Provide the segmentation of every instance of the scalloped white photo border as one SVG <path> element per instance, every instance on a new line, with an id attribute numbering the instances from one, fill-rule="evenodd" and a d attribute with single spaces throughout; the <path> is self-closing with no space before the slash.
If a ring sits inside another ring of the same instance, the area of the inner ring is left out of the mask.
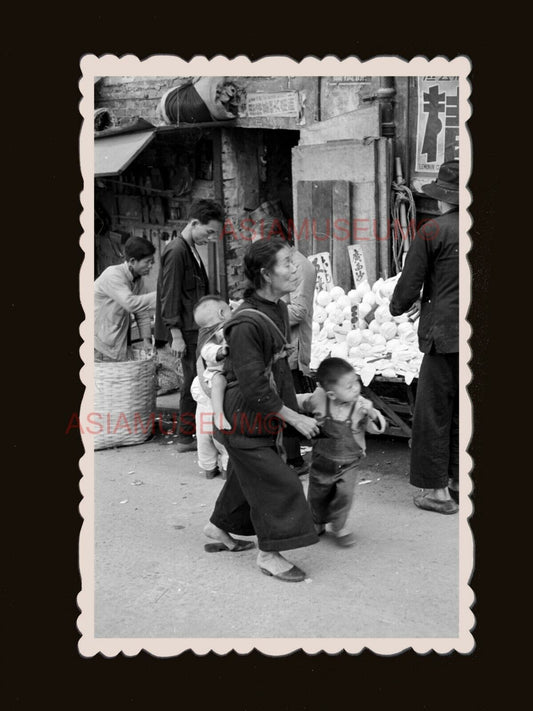
<path id="1" fill-rule="evenodd" d="M 285 56 L 268 56 L 253 62 L 244 55 L 231 59 L 221 55 L 210 59 L 200 55 L 187 62 L 173 55 L 155 55 L 143 60 L 133 55 L 116 56 L 108 53 L 102 56 L 84 55 L 80 62 L 80 112 L 83 120 L 80 135 L 80 167 L 83 179 L 81 226 L 83 230 L 80 241 L 85 257 L 80 272 L 80 299 L 86 316 L 79 329 L 84 341 L 79 351 L 84 364 L 79 373 L 85 389 L 80 409 L 80 422 L 87 416 L 94 396 L 93 362 L 94 320 L 93 294 L 94 274 L 94 231 L 93 216 L 94 194 L 94 78 L 104 76 L 358 76 L 459 76 L 460 234 L 460 393 L 461 425 L 460 436 L 461 506 L 459 512 L 459 635 L 455 638 L 340 638 L 331 639 L 211 638 L 96 638 L 94 634 L 94 560 L 94 452 L 92 438 L 87 434 L 81 435 L 85 452 L 80 460 L 82 501 L 79 508 L 83 519 L 79 542 L 79 561 L 82 584 L 77 600 L 79 607 L 78 628 L 81 634 L 78 647 L 81 656 L 90 657 L 100 653 L 108 658 L 121 653 L 132 657 L 143 650 L 160 657 L 176 656 L 188 649 L 201 656 L 211 652 L 224 655 L 232 651 L 244 656 L 255 649 L 269 656 L 284 656 L 301 649 L 310 656 L 320 652 L 360 654 L 365 648 L 381 655 L 394 655 L 410 649 L 419 654 L 456 652 L 469 655 L 476 647 L 473 633 L 475 619 L 472 609 L 475 599 L 470 583 L 474 565 L 474 540 L 468 520 L 473 513 L 471 472 L 473 463 L 466 451 L 472 436 L 472 405 L 466 389 L 473 376 L 469 367 L 471 327 L 466 318 L 470 303 L 471 271 L 467 258 L 471 245 L 469 234 L 472 222 L 468 209 L 471 202 L 471 194 L 467 187 L 472 167 L 472 144 L 466 124 L 473 110 L 469 101 L 471 87 L 468 78 L 472 68 L 469 58 L 464 56 L 454 58 L 417 56 L 409 61 L 396 56 L 379 56 L 363 62 L 353 55 L 342 60 L 332 55 L 321 59 L 310 55 L 299 62 Z"/>

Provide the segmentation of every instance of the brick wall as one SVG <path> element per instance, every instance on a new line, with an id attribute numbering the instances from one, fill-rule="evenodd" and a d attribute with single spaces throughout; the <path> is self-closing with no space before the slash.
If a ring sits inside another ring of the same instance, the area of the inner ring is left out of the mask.
<path id="1" fill-rule="evenodd" d="M 163 95 L 168 89 L 178 86 L 187 80 L 183 77 L 126 77 L 122 76 L 116 77 L 108 76 L 101 79 L 95 87 L 95 108 L 106 108 L 110 110 L 118 122 L 138 116 L 156 125 L 162 125 L 163 121 L 158 114 L 158 106 Z"/>
<path id="2" fill-rule="evenodd" d="M 222 131 L 222 171 L 224 198 L 224 207 L 226 218 L 225 253 L 228 284 L 228 291 L 230 298 L 240 298 L 245 284 L 245 279 L 242 266 L 243 254 L 249 243 L 249 233 L 241 230 L 242 222 L 247 213 L 245 208 L 254 209 L 262 202 L 262 188 L 260 179 L 258 153 L 261 149 L 262 141 L 262 131 L 250 129 L 245 131 L 229 129 Z"/>
<path id="3" fill-rule="evenodd" d="M 139 116 L 157 125 L 164 125 L 157 108 L 163 95 L 169 89 L 184 84 L 189 78 L 181 77 L 141 77 L 107 76 L 101 78 L 95 86 L 95 108 L 108 108 L 118 121 Z M 318 85 L 316 77 L 238 77 L 237 82 L 240 88 L 249 93 L 260 93 L 298 91 L 303 103 L 303 123 L 307 125 L 316 120 Z M 249 128 L 274 128 L 297 129 L 302 125 L 297 117 L 272 116 L 252 118 L 239 115 L 237 126 Z"/>

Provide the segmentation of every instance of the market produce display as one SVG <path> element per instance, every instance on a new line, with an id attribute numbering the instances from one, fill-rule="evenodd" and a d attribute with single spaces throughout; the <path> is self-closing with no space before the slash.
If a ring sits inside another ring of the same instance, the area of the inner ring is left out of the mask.
<path id="1" fill-rule="evenodd" d="M 393 317 L 389 309 L 390 300 L 399 275 L 386 280 L 379 279 L 371 286 L 366 280 L 347 293 L 338 285 L 328 290 L 319 291 L 315 296 L 313 323 L 313 333 L 310 368 L 314 371 L 323 359 L 329 356 L 344 358 L 352 364 L 366 386 L 370 383 L 376 374 L 389 378 L 402 377 L 408 385 L 418 375 L 423 354 L 418 350 L 418 319 L 413 322 L 405 315 Z"/>

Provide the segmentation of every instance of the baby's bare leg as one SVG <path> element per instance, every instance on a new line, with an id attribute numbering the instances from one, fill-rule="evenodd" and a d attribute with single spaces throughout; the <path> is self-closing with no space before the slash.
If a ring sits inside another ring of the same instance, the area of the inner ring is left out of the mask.
<path id="1" fill-rule="evenodd" d="M 221 430 L 226 429 L 231 429 L 231 425 L 227 420 L 224 414 L 223 407 L 224 396 L 226 387 L 226 377 L 221 373 L 217 373 L 213 376 L 212 383 L 211 399 L 213 407 L 215 428 L 216 427 Z"/>

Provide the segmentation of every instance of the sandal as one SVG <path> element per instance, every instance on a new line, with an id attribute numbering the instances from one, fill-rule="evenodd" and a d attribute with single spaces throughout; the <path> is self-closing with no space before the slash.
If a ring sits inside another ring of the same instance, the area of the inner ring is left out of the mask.
<path id="1" fill-rule="evenodd" d="M 294 565 L 290 569 L 286 571 L 281 573 L 275 574 L 266 569 L 262 567 L 259 568 L 263 574 L 269 576 L 274 577 L 282 581 L 289 582 L 301 582 L 305 580 L 306 574 L 301 569 Z"/>
<path id="2" fill-rule="evenodd" d="M 458 505 L 453 499 L 445 500 L 437 500 L 423 495 L 414 497 L 413 501 L 417 507 L 426 510 L 446 514 L 455 514 L 459 509 Z"/>

